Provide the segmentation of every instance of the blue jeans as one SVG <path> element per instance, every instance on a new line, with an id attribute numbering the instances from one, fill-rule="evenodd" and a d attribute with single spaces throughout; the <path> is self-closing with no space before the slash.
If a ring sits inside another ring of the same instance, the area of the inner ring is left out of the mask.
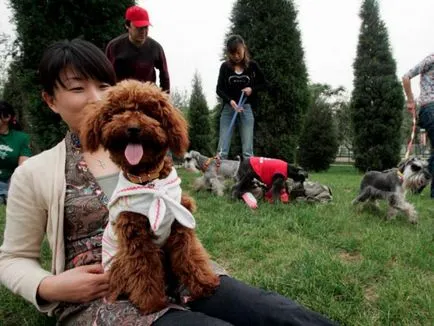
<path id="1" fill-rule="evenodd" d="M 9 186 L 9 182 L 4 182 L 0 181 L 0 204 L 6 204 L 7 200 L 8 190 Z"/>
<path id="2" fill-rule="evenodd" d="M 427 133 L 431 146 L 431 154 L 429 160 L 428 160 L 430 172 L 433 176 L 431 183 L 431 197 L 434 198 L 434 103 L 430 103 L 421 107 L 419 114 L 419 126 L 425 129 Z"/>
<path id="3" fill-rule="evenodd" d="M 254 122 L 254 118 L 251 106 L 250 104 L 243 104 L 244 111 L 239 113 L 236 119 L 240 121 L 240 131 L 242 147 L 242 154 L 244 158 L 248 157 L 253 156 L 253 142 Z M 220 120 L 220 125 L 219 138 L 218 151 L 220 154 L 221 158 L 226 159 L 228 155 L 231 143 L 234 126 L 231 129 L 229 133 L 228 132 L 229 127 L 232 119 L 235 112 L 233 108 L 229 104 L 225 104 L 222 110 Z"/>

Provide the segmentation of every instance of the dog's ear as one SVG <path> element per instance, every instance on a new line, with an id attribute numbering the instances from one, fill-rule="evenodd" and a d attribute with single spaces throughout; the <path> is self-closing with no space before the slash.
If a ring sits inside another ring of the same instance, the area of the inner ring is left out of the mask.
<path id="1" fill-rule="evenodd" d="M 169 137 L 169 147 L 175 156 L 182 157 L 189 147 L 188 126 L 187 122 L 183 116 L 180 110 L 172 106 L 168 99 L 160 103 L 162 110 L 162 123 L 164 128 L 167 132 Z"/>
<path id="2" fill-rule="evenodd" d="M 86 150 L 93 152 L 97 150 L 101 143 L 101 131 L 103 123 L 103 117 L 101 113 L 102 102 L 88 104 L 84 110 L 85 114 L 82 126 L 80 130 L 80 140 L 83 147 Z"/>

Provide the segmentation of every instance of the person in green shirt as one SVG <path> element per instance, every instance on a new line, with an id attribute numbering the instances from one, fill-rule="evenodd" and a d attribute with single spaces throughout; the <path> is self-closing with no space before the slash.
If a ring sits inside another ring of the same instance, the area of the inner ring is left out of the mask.
<path id="1" fill-rule="evenodd" d="M 23 163 L 27 159 L 32 155 L 29 143 L 30 141 L 28 134 L 21 131 L 21 126 L 17 121 L 13 107 L 8 103 L 4 101 L 0 101 L 0 203 L 6 203 L 9 183 L 10 178 L 17 166 Z"/>

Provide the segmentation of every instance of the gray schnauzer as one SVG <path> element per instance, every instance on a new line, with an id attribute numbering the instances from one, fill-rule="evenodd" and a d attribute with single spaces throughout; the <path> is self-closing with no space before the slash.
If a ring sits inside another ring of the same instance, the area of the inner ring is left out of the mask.
<path id="1" fill-rule="evenodd" d="M 203 155 L 196 151 L 193 150 L 185 154 L 184 159 L 184 167 L 188 170 L 197 172 L 199 171 L 203 173 L 203 175 L 195 180 L 194 184 L 194 188 L 196 191 L 203 190 L 210 190 L 218 196 L 223 196 L 225 188 L 225 181 L 230 180 L 235 180 L 240 163 L 240 161 L 234 160 L 226 160 L 215 157 L 208 157 Z"/>
<path id="2" fill-rule="evenodd" d="M 391 219 L 396 216 L 398 210 L 404 212 L 408 217 L 409 222 L 415 224 L 418 218 L 414 206 L 406 201 L 405 196 L 407 190 L 418 191 L 429 183 L 431 176 L 429 171 L 427 162 L 416 157 L 412 157 L 401 162 L 398 167 L 380 172 L 378 171 L 370 171 L 365 174 L 361 182 L 360 193 L 352 202 L 354 204 L 367 201 L 377 204 L 377 199 L 383 199 L 388 202 L 389 208 L 387 218 Z"/>

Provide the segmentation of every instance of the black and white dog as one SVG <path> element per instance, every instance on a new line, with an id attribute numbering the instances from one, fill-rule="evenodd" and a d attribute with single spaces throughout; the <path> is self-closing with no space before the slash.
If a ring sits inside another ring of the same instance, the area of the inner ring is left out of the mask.
<path id="1" fill-rule="evenodd" d="M 302 169 L 303 168 L 296 167 L 282 160 L 262 157 L 251 157 L 242 161 L 238 170 L 237 178 L 237 182 L 232 189 L 232 197 L 235 199 L 240 199 L 245 193 L 250 191 L 255 188 L 258 180 L 265 185 L 267 190 L 271 192 L 271 198 L 273 202 L 279 201 L 283 190 L 289 193 L 288 189 L 286 189 L 286 182 L 287 178 L 290 178 L 297 182 L 303 183 L 308 176 L 307 172 Z"/>
<path id="2" fill-rule="evenodd" d="M 216 157 L 207 157 L 196 151 L 190 151 L 184 155 L 184 166 L 187 170 L 204 173 L 203 175 L 195 180 L 193 186 L 196 191 L 203 190 L 210 190 L 218 196 L 223 196 L 225 188 L 226 188 L 225 181 L 230 180 L 235 181 L 238 169 L 240 165 L 240 161 L 232 160 L 223 160 Z"/>
<path id="3" fill-rule="evenodd" d="M 410 223 L 417 224 L 417 213 L 413 205 L 406 201 L 406 191 L 409 190 L 416 192 L 427 185 L 430 181 L 431 175 L 428 169 L 428 163 L 416 157 L 412 157 L 400 163 L 397 168 L 381 171 L 370 171 L 366 173 L 362 179 L 359 194 L 351 203 L 355 204 L 368 201 L 377 205 L 377 199 L 383 199 L 387 201 L 389 206 L 389 210 L 387 216 L 388 220 L 394 218 L 399 210 L 406 214 Z"/>

